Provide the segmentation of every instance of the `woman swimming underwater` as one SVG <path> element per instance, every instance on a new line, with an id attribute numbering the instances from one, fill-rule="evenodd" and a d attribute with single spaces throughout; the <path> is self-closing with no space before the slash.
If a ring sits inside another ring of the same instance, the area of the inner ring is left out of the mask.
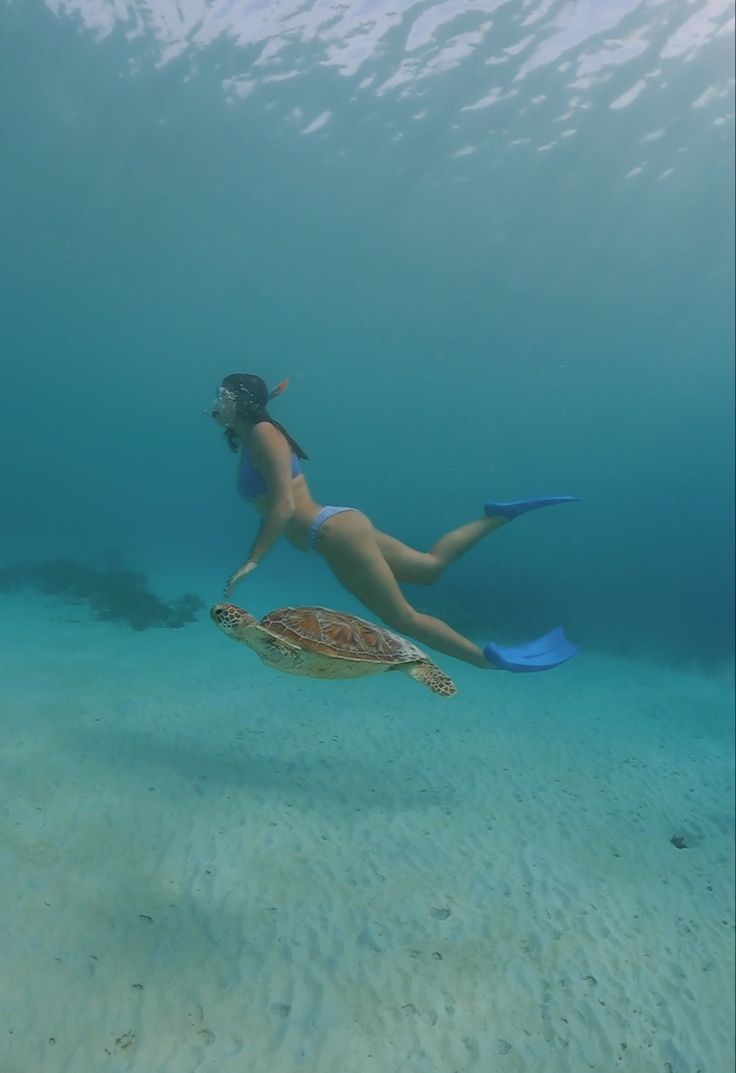
<path id="1" fill-rule="evenodd" d="M 563 496 L 485 504 L 483 516 L 442 536 L 428 552 L 421 552 L 374 528 L 367 516 L 353 507 L 320 505 L 313 500 L 300 463 L 308 457 L 288 432 L 268 413 L 268 402 L 286 390 L 287 380 L 269 392 L 263 379 L 253 374 L 231 374 L 223 380 L 210 414 L 224 430 L 229 447 L 240 454 L 237 491 L 261 514 L 260 527 L 245 563 L 230 576 L 224 590 L 228 597 L 236 585 L 257 568 L 280 537 L 285 536 L 294 547 L 322 555 L 341 584 L 386 625 L 425 645 L 482 669 L 504 669 L 517 672 L 547 670 L 566 661 L 578 651 L 559 627 L 542 637 L 518 646 L 501 646 L 492 642 L 482 649 L 441 620 L 414 610 L 404 596 L 399 583 L 433 584 L 448 567 L 482 539 L 521 514 L 538 508 L 574 501 L 577 497 Z"/>

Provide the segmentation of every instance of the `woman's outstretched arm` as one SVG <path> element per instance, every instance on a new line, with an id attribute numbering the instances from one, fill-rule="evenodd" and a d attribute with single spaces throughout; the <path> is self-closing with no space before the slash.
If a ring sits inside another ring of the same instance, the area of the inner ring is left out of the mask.
<path id="1" fill-rule="evenodd" d="M 246 561 L 229 579 L 224 592 L 228 595 L 235 584 L 258 566 L 283 533 L 293 514 L 294 502 L 291 468 L 291 451 L 289 445 L 279 430 L 263 421 L 254 427 L 248 447 L 254 466 L 262 473 L 268 489 L 268 496 L 257 536 L 250 550 Z"/>

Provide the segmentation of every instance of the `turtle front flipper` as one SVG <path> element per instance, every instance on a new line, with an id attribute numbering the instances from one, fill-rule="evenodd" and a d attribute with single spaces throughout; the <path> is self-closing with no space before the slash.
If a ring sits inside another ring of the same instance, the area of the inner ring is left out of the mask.
<path id="1" fill-rule="evenodd" d="M 250 645 L 264 663 L 276 669 L 292 673 L 299 673 L 298 669 L 302 656 L 301 651 L 297 646 L 286 640 L 259 626 L 255 626 L 252 631 L 249 640 Z"/>
<path id="2" fill-rule="evenodd" d="M 269 635 L 267 639 L 267 645 L 273 652 L 285 657 L 293 656 L 299 653 L 300 649 L 295 645 L 280 637 Z"/>
<path id="3" fill-rule="evenodd" d="M 452 679 L 433 663 L 429 659 L 412 663 L 408 663 L 396 668 L 404 671 L 413 678 L 426 686 L 435 693 L 442 696 L 452 696 L 457 692 L 456 687 Z"/>

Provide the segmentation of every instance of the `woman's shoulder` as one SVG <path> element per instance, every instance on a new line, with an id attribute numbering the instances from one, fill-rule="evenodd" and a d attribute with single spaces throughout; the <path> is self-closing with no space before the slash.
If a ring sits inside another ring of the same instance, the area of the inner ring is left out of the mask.
<path id="1" fill-rule="evenodd" d="M 290 450 L 289 444 L 281 431 L 268 421 L 261 421 L 252 428 L 249 445 L 251 452 L 268 451 Z"/>

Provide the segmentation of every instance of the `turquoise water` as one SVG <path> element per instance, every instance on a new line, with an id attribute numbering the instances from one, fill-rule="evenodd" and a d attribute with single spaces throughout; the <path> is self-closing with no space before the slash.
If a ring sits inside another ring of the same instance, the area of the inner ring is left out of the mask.
<path id="1" fill-rule="evenodd" d="M 482 891 L 478 822 L 495 823 L 497 862 L 519 906 L 533 887 L 538 921 L 555 904 L 575 935 L 580 890 L 600 905 L 608 893 L 620 951 L 639 950 L 631 906 L 652 926 L 651 951 L 703 911 L 709 951 L 726 949 L 719 927 L 732 908 L 729 689 L 734 637 L 733 6 L 725 0 L 527 0 L 234 3 L 197 0 L 0 0 L 2 390 L 0 424 L 3 489 L 0 568 L 64 558 L 90 567 L 138 570 L 164 599 L 194 592 L 207 607 L 250 548 L 256 519 L 234 493 L 235 460 L 205 412 L 223 375 L 246 370 L 291 385 L 271 409 L 307 450 L 310 488 L 320 502 L 360 505 L 379 527 L 421 548 L 477 513 L 483 500 L 572 493 L 582 502 L 520 520 L 410 598 L 478 641 L 529 638 L 563 622 L 582 655 L 556 675 L 494 685 L 491 718 L 475 671 L 444 659 L 461 684 L 455 724 L 424 718 L 424 696 L 371 684 L 320 685 L 271 675 L 200 620 L 179 630 L 138 633 L 11 592 L 0 595 L 0 626 L 13 662 L 2 686 L 12 810 L 27 809 L 0 842 L 20 937 L 4 979 L 26 972 L 14 1023 L 56 1000 L 34 989 L 62 955 L 34 914 L 58 898 L 96 938 L 119 936 L 108 979 L 159 994 L 140 966 L 119 971 L 136 926 L 158 914 L 124 886 L 155 868 L 165 906 L 170 873 L 194 892 L 192 845 L 177 846 L 176 834 L 199 822 L 203 861 L 241 860 L 287 809 L 304 758 L 302 857 L 280 850 L 283 886 L 298 889 L 301 861 L 316 889 L 338 892 L 316 931 L 337 937 L 310 954 L 336 989 L 373 986 L 341 962 L 353 926 L 373 951 L 412 946 L 387 896 L 384 939 L 338 885 L 339 863 L 319 874 L 324 826 L 335 821 L 336 861 L 366 852 L 387 875 L 415 861 L 407 886 L 426 897 L 441 914 L 450 885 Z M 310 1040 L 308 1015 L 283 1050 L 265 1048 L 251 1065 L 176 1051 L 149 1006 L 145 1049 L 134 1055 L 132 1017 L 104 1020 L 110 1038 L 48 1044 L 59 1030 L 49 1021 L 24 1059 L 18 1031 L 6 1054 L 7 1073 L 214 1070 L 218 1073 L 362 1073 L 372 1065 Z M 708 992 L 696 951 L 673 942 L 672 963 L 651 986 L 669 997 L 672 1023 L 630 1073 L 722 1073 L 733 1058 L 727 955 L 722 986 Z M 530 977 L 516 1037 L 507 1025 L 484 1042 L 482 1005 L 471 994 L 444 1064 L 400 1049 L 377 1073 L 490 1072 L 488 1055 L 510 1054 L 508 1069 L 538 1073 L 621 1068 L 617 1027 L 600 1029 L 613 1050 L 523 1059 L 520 1040 L 557 968 L 557 936 Z M 246 874 L 214 886 L 171 946 L 183 980 L 214 956 L 221 1002 L 235 1001 L 227 981 L 249 971 L 234 893 Z M 314 602 L 359 611 L 318 559 L 279 545 L 237 597 L 259 615 L 283 603 Z M 585 864 L 574 859 L 594 820 L 545 829 L 543 847 L 532 838 L 570 802 L 554 796 L 576 766 L 594 803 L 603 786 L 624 788 L 599 820 Z M 91 835 L 84 825 L 106 793 L 145 795 L 166 781 L 171 854 L 162 866 L 155 828 L 131 838 L 151 817 L 109 798 Z M 396 846 L 360 826 L 376 799 L 401 813 Z M 609 839 L 640 854 L 623 880 L 605 859 Z M 95 849 L 104 823 L 104 847 L 124 847 L 107 891 Z M 65 823 L 54 837 L 29 834 L 49 798 Z M 130 932 L 103 917 L 116 898 L 135 907 Z M 367 1053 L 391 1033 L 362 1013 Z M 248 815 L 248 839 L 208 848 L 217 831 L 237 832 Z M 210 798 L 193 811 L 188 779 L 208 779 Z M 382 750 L 392 743 L 403 766 L 392 789 Z M 427 773 L 436 815 L 409 791 Z M 96 1018 L 93 994 L 71 1011 L 69 1024 Z M 676 852 L 669 836 L 685 836 L 705 857 Z M 261 750 L 238 768 L 243 733 Z M 624 969 L 607 1014 L 630 995 Z M 573 979 L 603 979 L 594 957 Z M 679 1038 L 702 1013 L 702 1037 Z M 243 709 L 247 668 L 256 700 Z M 444 845 L 437 832 L 459 802 Z M 655 884 L 677 867 L 668 895 Z M 590 924 L 591 951 L 607 944 Z M 463 1033 L 480 1041 L 472 1063 Z M 471 930 L 457 939 L 487 950 Z M 507 857 L 500 831 L 516 832 Z M 285 749 L 291 766 L 271 772 Z M 513 768 L 529 752 L 530 772 Z"/>
<path id="2" fill-rule="evenodd" d="M 163 563 L 228 575 L 250 538 L 251 520 L 232 494 L 231 459 L 201 413 L 224 373 L 245 368 L 292 384 L 276 411 L 312 455 L 310 474 L 318 499 L 361 504 L 381 526 L 423 546 L 451 522 L 474 516 L 483 499 L 572 491 L 585 505 L 504 543 L 502 568 L 491 573 L 468 560 L 443 583 L 444 599 L 476 630 L 503 624 L 494 606 L 540 602 L 530 627 L 562 617 L 587 645 L 654 650 L 666 658 L 725 659 L 732 645 L 733 81 L 731 5 L 719 3 L 292 5 L 36 3 L 1 7 L 4 133 L 3 232 L 3 455 L 18 459 L 6 474 L 2 554 L 115 556 L 154 573 Z M 310 569 L 286 555 L 277 572 Z"/>

